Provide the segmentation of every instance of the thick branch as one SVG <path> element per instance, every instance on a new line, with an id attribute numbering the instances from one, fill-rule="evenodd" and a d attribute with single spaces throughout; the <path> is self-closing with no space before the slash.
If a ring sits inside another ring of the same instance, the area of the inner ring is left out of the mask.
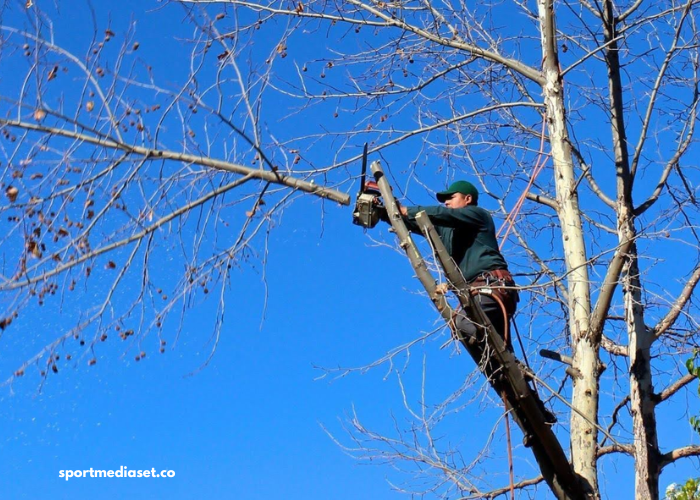
<path id="1" fill-rule="evenodd" d="M 655 337 L 658 338 L 666 332 L 675 322 L 683 309 L 691 297 L 695 288 L 700 280 L 700 264 L 698 264 L 693 272 L 693 273 L 686 283 L 681 293 L 678 297 L 668 313 L 653 329 Z"/>
<path id="2" fill-rule="evenodd" d="M 613 295 L 618 284 L 627 253 L 631 247 L 633 241 L 629 240 L 619 246 L 614 255 L 608 267 L 595 307 L 591 315 L 590 328 L 595 336 L 601 337 L 604 323 L 607 317 L 610 306 L 612 302 Z"/>
<path id="3" fill-rule="evenodd" d="M 543 195 L 539 195 L 527 192 L 526 198 L 532 201 L 542 204 L 551 208 L 556 211 L 558 209 L 558 205 L 556 201 Z"/>
<path id="4" fill-rule="evenodd" d="M 511 489 L 511 485 L 486 492 L 458 498 L 458 500 L 481 499 L 493 499 L 499 496 L 508 493 Z M 537 477 L 521 481 L 513 484 L 513 489 L 521 489 L 541 483 L 544 479 L 542 475 Z"/>
<path id="5" fill-rule="evenodd" d="M 637 10 L 639 6 L 643 3 L 643 0 L 636 0 L 634 4 L 630 6 L 627 10 L 618 17 L 617 20 L 618 23 L 622 23 L 625 19 Z"/>
<path id="6" fill-rule="evenodd" d="M 682 447 L 671 451 L 661 456 L 660 465 L 661 469 L 679 459 L 689 457 L 700 456 L 700 445 L 692 445 L 690 446 Z"/>
<path id="7" fill-rule="evenodd" d="M 306 181 L 275 171 L 256 169 L 237 164 L 202 156 L 157 149 L 123 143 L 110 138 L 95 137 L 79 132 L 39 125 L 17 120 L 8 120 L 0 117 L 0 126 L 7 126 L 65 137 L 108 148 L 125 151 L 138 155 L 167 160 L 172 160 L 209 167 L 228 172 L 251 176 L 269 182 L 283 185 L 346 205 L 350 203 L 350 195 Z"/>
<path id="8" fill-rule="evenodd" d="M 628 348 L 626 346 L 618 344 L 614 342 L 610 339 L 604 335 L 601 335 L 601 347 L 605 349 L 609 353 L 619 356 L 629 356 Z"/>
<path id="9" fill-rule="evenodd" d="M 659 403 L 671 397 L 681 389 L 692 382 L 698 378 L 693 374 L 686 374 L 681 378 L 662 391 L 660 394 L 655 395 L 655 401 Z"/>
<path id="10" fill-rule="evenodd" d="M 597 455 L 599 457 L 610 454 L 615 453 L 624 453 L 629 455 L 633 457 L 634 455 L 634 448 L 630 445 L 615 444 L 599 448 Z"/>

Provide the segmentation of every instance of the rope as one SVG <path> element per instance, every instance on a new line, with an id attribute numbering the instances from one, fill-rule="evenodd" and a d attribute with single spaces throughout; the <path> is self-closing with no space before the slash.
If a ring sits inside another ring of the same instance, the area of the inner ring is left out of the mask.
<path id="1" fill-rule="evenodd" d="M 510 428 L 509 417 L 507 408 L 506 407 L 505 420 L 507 441 L 508 453 L 509 474 L 510 484 L 510 494 L 511 500 L 514 500 L 514 470 L 513 463 L 512 448 Z"/>
<path id="2" fill-rule="evenodd" d="M 540 148 L 533 172 L 526 187 L 513 208 L 500 228 L 496 236 L 498 238 L 503 230 L 507 226 L 505 233 L 502 238 L 499 246 L 499 250 L 503 247 L 521 209 L 529 191 L 537 177 L 544 167 L 546 160 L 544 153 L 546 114 L 544 114 L 542 122 Z M 506 406 L 505 421 L 508 452 L 509 475 L 510 481 L 510 499 L 514 500 L 514 473 L 510 427 L 508 411 Z M 508 347 L 509 339 L 509 325 L 510 321 L 506 311 L 505 306 L 498 296 L 492 295 L 499 305 L 503 314 L 504 320 L 504 340 Z M 515 321 L 513 321 L 518 341 L 527 367 L 531 371 L 525 350 Z M 535 384 L 535 391 L 537 394 L 537 387 Z M 502 395 L 505 402 L 505 394 Z"/>
<path id="3" fill-rule="evenodd" d="M 499 249 L 503 247 L 512 228 L 514 227 L 515 221 L 521 209 L 528 192 L 539 174 L 544 167 L 546 160 L 544 152 L 545 137 L 546 113 L 543 117 L 542 124 L 540 147 L 534 169 L 527 186 L 511 211 L 497 233 L 498 238 L 505 227 L 508 226 L 499 246 Z"/>

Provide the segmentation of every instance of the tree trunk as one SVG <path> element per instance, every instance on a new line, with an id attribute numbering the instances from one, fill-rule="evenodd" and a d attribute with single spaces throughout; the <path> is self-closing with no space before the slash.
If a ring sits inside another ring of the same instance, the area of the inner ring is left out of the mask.
<path id="1" fill-rule="evenodd" d="M 654 338 L 654 333 L 646 328 L 641 300 L 641 283 L 639 273 L 637 249 L 635 242 L 636 234 L 632 189 L 634 178 L 630 164 L 624 116 L 624 108 L 618 44 L 616 40 L 616 22 L 612 2 L 606 0 L 603 5 L 603 19 L 606 48 L 605 57 L 608 74 L 613 147 L 617 180 L 617 219 L 620 248 L 630 247 L 626 255 L 621 256 L 624 261 L 621 274 L 623 289 L 625 318 L 629 340 L 630 372 L 630 404 L 633 422 L 635 466 L 635 484 L 636 498 L 657 500 L 659 492 L 660 457 L 656 429 L 655 404 L 650 359 L 650 348 Z"/>
<path id="2" fill-rule="evenodd" d="M 573 366 L 582 375 L 573 381 L 572 403 L 586 418 L 575 412 L 571 412 L 571 459 L 574 470 L 582 479 L 582 487 L 589 496 L 597 496 L 598 487 L 597 470 L 597 425 L 599 387 L 599 342 L 589 335 L 590 308 L 590 295 L 588 269 L 572 155 L 567 131 L 562 81 L 560 75 L 552 0 L 538 0 L 543 52 L 543 70 L 545 77 L 543 92 L 546 106 L 548 130 L 553 160 L 558 209 L 567 271 L 570 315 L 569 324 L 573 354 Z"/>
<path id="3" fill-rule="evenodd" d="M 660 456 L 657 437 L 654 395 L 650 358 L 650 348 L 653 341 L 653 332 L 645 327 L 644 322 L 636 245 L 633 245 L 628 261 L 625 265 L 623 277 L 625 316 L 629 338 L 630 368 L 630 405 L 633 422 L 633 442 L 635 457 L 635 497 L 653 500 L 659 500 L 659 490 Z"/>

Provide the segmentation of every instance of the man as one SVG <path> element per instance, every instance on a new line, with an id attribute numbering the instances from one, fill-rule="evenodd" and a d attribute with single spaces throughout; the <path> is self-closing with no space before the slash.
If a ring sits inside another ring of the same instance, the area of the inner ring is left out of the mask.
<path id="1" fill-rule="evenodd" d="M 477 294 L 476 298 L 496 330 L 504 339 L 508 348 L 512 351 L 511 339 L 508 330 L 508 323 L 516 308 L 518 297 L 513 279 L 507 268 L 507 264 L 499 250 L 493 220 L 489 212 L 478 206 L 478 191 L 474 185 L 464 180 L 460 180 L 450 185 L 448 189 L 437 193 L 436 197 L 444 206 L 399 206 L 408 229 L 421 234 L 414 217 L 423 210 L 430 218 L 447 250 L 459 267 L 466 281 L 474 288 L 484 287 L 491 290 L 491 294 Z M 483 330 L 471 321 L 464 313 L 460 312 L 455 319 L 455 326 L 468 341 L 483 339 Z M 555 416 L 547 410 L 535 391 L 530 388 L 547 424 L 553 425 L 557 421 Z M 526 447 L 532 445 L 532 435 L 528 434 L 522 439 Z"/>
<path id="2" fill-rule="evenodd" d="M 448 189 L 437 193 L 436 198 L 445 206 L 401 206 L 400 210 L 405 219 L 407 227 L 413 232 L 420 233 L 414 217 L 423 210 L 430 218 L 447 250 L 459 267 L 466 281 L 474 287 L 489 287 L 494 295 L 480 294 L 476 296 L 482 308 L 495 328 L 504 338 L 509 348 L 511 344 L 507 329 L 508 320 L 515 310 L 518 299 L 517 291 L 502 287 L 514 287 L 514 281 L 507 268 L 507 263 L 499 251 L 494 222 L 489 212 L 478 206 L 478 191 L 474 185 L 464 180 L 460 180 L 450 185 Z M 481 337 L 478 327 L 467 318 L 465 314 L 459 313 L 455 319 L 456 326 L 467 339 L 476 339 Z"/>

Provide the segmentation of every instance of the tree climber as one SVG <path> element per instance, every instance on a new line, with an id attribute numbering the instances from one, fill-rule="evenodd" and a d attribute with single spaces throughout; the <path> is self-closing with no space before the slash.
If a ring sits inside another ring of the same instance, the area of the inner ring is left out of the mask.
<path id="1" fill-rule="evenodd" d="M 461 179 L 450 185 L 448 189 L 437 193 L 435 198 L 445 206 L 401 206 L 400 210 L 405 220 L 408 229 L 417 234 L 421 234 L 414 217 L 422 210 L 426 213 L 435 227 L 446 248 L 460 269 L 467 283 L 477 290 L 482 289 L 475 297 L 497 331 L 504 339 L 512 351 L 508 325 L 509 319 L 514 313 L 519 299 L 512 276 L 508 270 L 507 263 L 499 250 L 493 219 L 489 212 L 478 206 L 478 191 L 474 185 Z M 455 325 L 468 341 L 478 340 L 483 330 L 471 321 L 464 313 L 460 312 L 455 319 Z"/>
<path id="2" fill-rule="evenodd" d="M 448 189 L 437 193 L 435 198 L 445 206 L 400 206 L 399 208 L 408 229 L 416 234 L 422 234 L 415 219 L 419 212 L 424 211 L 429 218 L 450 255 L 458 266 L 467 282 L 476 293 L 474 296 L 496 330 L 504 340 L 508 349 L 512 351 L 511 337 L 508 332 L 510 320 L 515 311 L 519 299 L 514 280 L 499 249 L 493 219 L 489 212 L 478 206 L 479 193 L 474 185 L 461 179 L 450 185 Z M 470 343 L 479 342 L 484 339 L 484 328 L 471 320 L 464 311 L 459 311 L 454 320 L 455 326 L 464 339 Z M 556 417 L 545 408 L 535 391 L 530 388 L 548 424 L 556 424 Z M 525 436 L 524 443 L 528 446 L 532 436 Z M 381 219 L 388 222 L 388 217 L 385 211 L 381 215 Z"/>

